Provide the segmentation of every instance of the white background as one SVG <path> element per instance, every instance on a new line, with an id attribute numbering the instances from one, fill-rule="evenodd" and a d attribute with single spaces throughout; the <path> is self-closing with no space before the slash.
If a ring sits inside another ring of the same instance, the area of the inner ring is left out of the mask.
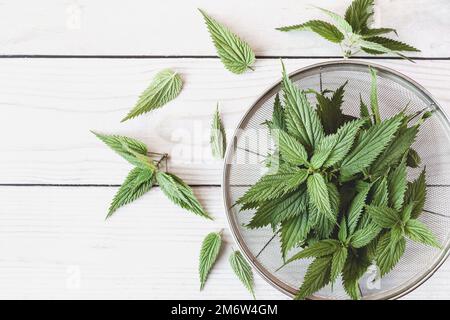
<path id="1" fill-rule="evenodd" d="M 226 227 L 220 186 L 222 164 L 204 158 L 209 155 L 208 130 L 216 101 L 220 102 L 224 123 L 228 132 L 233 131 L 242 115 L 259 95 L 280 77 L 279 56 L 283 56 L 289 71 L 339 56 L 338 48 L 310 33 L 283 33 L 275 31 L 274 27 L 322 17 L 321 13 L 307 7 L 310 3 L 343 13 L 350 1 L 250 0 L 195 1 L 191 0 L 133 0 L 128 2 L 111 0 L 46 0 L 36 1 L 13 0 L 0 2 L 0 298 L 54 298 L 69 299 L 116 298 L 245 299 L 250 297 L 229 268 L 227 258 L 233 241 L 228 230 L 224 232 L 226 248 L 214 269 L 203 292 L 199 292 L 197 269 L 199 246 L 206 233 Z M 446 0 L 376 0 L 375 25 L 396 27 L 402 40 L 422 49 L 415 64 L 393 58 L 372 61 L 400 71 L 426 87 L 445 109 L 450 112 L 450 3 Z M 138 201 L 122 209 L 109 221 L 104 220 L 109 202 L 131 167 L 90 134 L 91 128 L 106 133 L 124 134 L 143 140 L 154 152 L 171 152 L 170 169 L 192 185 L 202 204 L 216 219 L 209 222 L 173 206 L 156 187 Z M 202 8 L 245 38 L 257 53 L 256 71 L 237 76 L 225 70 L 218 59 L 197 7 Z M 119 123 L 158 70 L 167 67 L 180 72 L 185 84 L 181 96 L 162 109 L 123 124 Z M 450 298 L 450 262 L 447 262 L 432 278 L 406 298 Z M 286 299 L 256 274 L 256 294 L 258 298 Z"/>

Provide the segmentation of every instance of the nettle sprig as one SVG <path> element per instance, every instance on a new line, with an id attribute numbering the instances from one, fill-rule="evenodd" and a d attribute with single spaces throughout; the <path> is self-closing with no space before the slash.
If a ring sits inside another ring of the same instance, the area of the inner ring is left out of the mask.
<path id="1" fill-rule="evenodd" d="M 149 152 L 146 145 L 138 140 L 123 136 L 115 135 L 106 135 L 94 132 L 93 133 L 102 141 L 131 164 L 135 166 L 130 172 L 114 197 L 108 211 L 107 219 L 119 208 L 132 202 L 147 192 L 157 183 L 167 198 L 177 205 L 193 213 L 208 219 L 212 219 L 209 215 L 203 208 L 195 196 L 192 189 L 182 180 L 174 174 L 163 171 L 160 167 L 163 161 L 167 160 L 168 154 L 162 154 L 158 160 L 154 160 L 150 155 L 155 153 Z"/>
<path id="2" fill-rule="evenodd" d="M 267 124 L 276 146 L 276 150 L 268 163 L 272 169 L 237 200 L 240 210 L 253 210 L 254 214 L 246 227 L 253 229 L 269 226 L 280 235 L 281 251 L 285 264 L 304 258 L 314 258 L 307 271 L 296 298 L 301 299 L 308 297 L 328 284 L 332 284 L 341 276 L 344 288 L 351 298 L 358 299 L 362 296 L 357 283 L 373 262 L 380 268 L 381 277 L 392 270 L 404 253 L 407 239 L 440 248 L 438 241 L 425 225 L 418 219 L 423 210 L 426 195 L 425 168 L 416 180 L 409 182 L 407 178 L 407 167 L 417 168 L 420 164 L 420 156 L 412 147 L 421 125 L 432 113 L 424 111 L 409 115 L 406 106 L 400 106 L 401 112 L 388 119 L 382 119 L 379 109 L 376 71 L 370 68 L 371 87 L 369 107 L 360 96 L 360 117 L 354 117 L 342 111 L 346 82 L 334 91 L 301 91 L 289 78 L 283 66 L 282 82 L 283 102 L 276 95 L 272 118 Z M 318 104 L 313 108 L 307 94 L 314 95 Z M 297 248 L 304 249 L 287 259 L 288 253 Z"/>
<path id="3" fill-rule="evenodd" d="M 331 19 L 332 23 L 320 20 L 311 20 L 300 24 L 281 27 L 276 29 L 283 32 L 294 31 L 311 31 L 316 33 L 329 41 L 340 45 L 344 57 L 350 57 L 362 51 L 372 55 L 377 55 L 387 53 L 392 53 L 407 59 L 409 59 L 400 52 L 421 52 L 414 47 L 403 42 L 386 37 L 385 35 L 391 33 L 397 34 L 396 30 L 391 28 L 370 28 L 371 19 L 374 13 L 374 0 L 354 0 L 350 6 L 346 10 L 344 17 L 328 10 L 316 7 Z"/>

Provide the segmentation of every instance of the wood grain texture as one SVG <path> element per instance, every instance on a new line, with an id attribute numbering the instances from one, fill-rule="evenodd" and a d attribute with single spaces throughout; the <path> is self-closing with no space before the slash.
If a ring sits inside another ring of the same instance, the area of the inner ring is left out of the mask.
<path id="1" fill-rule="evenodd" d="M 218 101 L 229 138 L 244 113 L 258 97 L 280 77 L 280 62 L 276 59 L 263 59 L 256 62 L 256 71 L 237 76 L 226 71 L 218 59 L 149 59 L 143 60 L 125 59 L 4 59 L 0 61 L 0 106 L 2 113 L 0 120 L 0 135 L 4 137 L 0 151 L 0 184 L 120 184 L 131 168 L 129 164 L 96 139 L 89 130 L 133 136 L 145 142 L 153 152 L 170 152 L 169 169 L 191 184 L 202 185 L 221 185 L 222 163 L 212 159 L 209 143 L 210 125 L 215 106 Z M 161 109 L 121 124 L 120 120 L 134 104 L 139 94 L 148 84 L 157 71 L 168 66 L 181 73 L 185 84 L 180 96 Z M 450 92 L 446 86 L 450 81 L 450 61 L 419 61 L 415 64 L 405 61 L 383 61 L 381 64 L 395 69 L 411 77 L 426 87 L 446 110 L 450 111 Z M 285 61 L 290 72 L 312 63 L 310 59 L 290 59 Z"/>
<path id="2" fill-rule="evenodd" d="M 216 187 L 196 187 L 195 191 L 203 205 L 214 217 L 216 221 L 207 221 L 174 206 L 165 198 L 160 190 L 156 188 L 134 203 L 122 209 L 108 221 L 104 221 L 107 205 L 116 190 L 111 187 L 98 188 L 92 187 L 0 187 L 2 206 L 0 213 L 0 299 L 6 299 L 214 299 L 249 299 L 249 294 L 234 275 L 228 264 L 228 256 L 234 244 L 226 224 L 221 197 L 221 189 Z M 224 249 L 208 280 L 203 292 L 198 291 L 199 283 L 197 274 L 199 249 L 203 238 L 208 232 L 224 229 Z M 406 297 L 447 299 L 450 274 L 450 263 L 446 263 L 427 283 Z M 283 295 L 266 283 L 259 275 L 255 274 L 256 284 L 256 294 L 259 299 L 287 299 Z"/>
<path id="3" fill-rule="evenodd" d="M 70 0 L 66 1 L 50 0 L 41 0 L 38 5 L 31 5 L 25 0 L 1 2 L 0 7 L 0 27 L 2 31 L 0 38 L 0 54 L 61 54 L 84 55 L 216 55 L 215 50 L 210 40 L 197 8 L 202 8 L 245 38 L 254 49 L 257 55 L 293 56 L 341 55 L 338 46 L 330 44 L 313 34 L 305 32 L 291 33 L 282 33 L 275 30 L 276 27 L 304 22 L 310 19 L 318 18 L 327 19 L 322 13 L 311 8 L 311 4 L 329 9 L 343 14 L 352 0 L 339 1 L 321 0 L 309 1 L 287 0 L 271 1 L 249 0 L 245 1 L 235 0 L 220 1 L 200 0 L 168 0 L 164 1 L 150 0 L 134 0 L 132 5 L 124 6 L 121 0 Z M 446 0 L 376 0 L 375 26 L 392 27 L 397 28 L 400 39 L 423 50 L 418 56 L 431 57 L 449 57 L 450 38 L 446 36 L 450 27 L 450 3 Z"/>

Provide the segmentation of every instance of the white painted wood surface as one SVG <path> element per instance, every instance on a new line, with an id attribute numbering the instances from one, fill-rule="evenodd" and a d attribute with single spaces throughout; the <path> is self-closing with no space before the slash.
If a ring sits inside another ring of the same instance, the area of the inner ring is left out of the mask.
<path id="1" fill-rule="evenodd" d="M 339 55 L 335 47 L 308 33 L 285 34 L 274 31 L 274 27 L 320 16 L 315 10 L 306 9 L 309 1 L 290 0 L 274 1 L 213 1 L 199 0 L 171 1 L 137 0 L 127 5 L 116 0 L 70 1 L 43 0 L 39 2 L 21 1 L 3 1 L 0 6 L 0 132 L 2 146 L 0 154 L 0 298 L 58 298 L 69 299 L 116 298 L 245 299 L 250 297 L 228 267 L 227 255 L 233 242 L 229 231 L 225 230 L 226 250 L 211 275 L 204 292 L 198 292 L 197 259 L 201 239 L 209 232 L 226 227 L 220 188 L 222 164 L 209 158 L 208 131 L 216 101 L 220 102 L 226 128 L 230 134 L 252 102 L 280 76 L 279 61 L 272 56 L 303 56 L 285 61 L 290 71 L 324 60 L 316 58 Z M 425 86 L 446 109 L 450 111 L 450 57 L 449 19 L 450 2 L 442 0 L 377 0 L 376 24 L 397 27 L 401 39 L 423 49 L 418 56 L 427 58 L 414 64 L 398 60 L 373 60 L 402 72 Z M 192 185 L 203 204 L 217 219 L 209 222 L 175 207 L 156 188 L 137 202 L 122 209 L 108 222 L 103 221 L 110 200 L 117 188 L 101 186 L 120 184 L 131 167 L 104 146 L 89 132 L 91 128 L 106 133 L 126 134 L 144 140 L 154 152 L 171 152 L 170 168 Z M 256 62 L 256 71 L 237 76 L 227 72 L 215 57 L 215 53 L 196 7 L 205 9 L 247 39 L 261 58 Z M 118 123 L 157 71 L 167 66 L 181 72 L 185 84 L 182 95 L 162 109 L 122 124 Z M 428 282 L 405 298 L 448 299 L 450 287 L 450 265 L 448 261 Z M 286 299 L 256 275 L 256 290 L 258 298 Z M 106 55 L 101 58 L 12 58 L 7 55 Z M 342 11 L 350 1 L 320 1 L 313 4 Z"/>

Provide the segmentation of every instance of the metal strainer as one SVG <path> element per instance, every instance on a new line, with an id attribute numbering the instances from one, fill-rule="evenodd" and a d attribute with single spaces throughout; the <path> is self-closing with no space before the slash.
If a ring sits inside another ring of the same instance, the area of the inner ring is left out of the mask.
<path id="1" fill-rule="evenodd" d="M 413 146 L 422 158 L 422 166 L 427 165 L 427 197 L 424 211 L 420 218 L 434 233 L 445 249 L 440 250 L 409 241 L 404 255 L 393 271 L 380 280 L 374 266 L 364 275 L 359 284 L 363 299 L 393 299 L 401 297 L 419 286 L 434 273 L 445 260 L 449 252 L 450 241 L 450 200 L 447 195 L 450 188 L 450 127 L 448 117 L 426 90 L 412 80 L 397 72 L 381 66 L 361 62 L 344 60 L 317 64 L 297 71 L 291 74 L 291 78 L 301 89 L 334 90 L 348 80 L 345 90 L 343 109 L 346 114 L 359 116 L 359 98 L 360 92 L 365 103 L 369 102 L 371 80 L 368 68 L 370 64 L 378 72 L 378 98 L 382 118 L 388 118 L 399 112 L 408 105 L 408 114 L 423 110 L 435 110 L 434 115 L 422 126 L 416 141 Z M 251 231 L 243 226 L 249 222 L 255 212 L 251 211 L 239 212 L 239 206 L 233 206 L 239 197 L 265 173 L 264 159 L 273 148 L 269 133 L 262 123 L 271 118 L 275 95 L 282 89 L 279 82 L 262 95 L 246 113 L 232 138 L 226 154 L 223 181 L 224 200 L 229 224 L 236 241 L 247 259 L 266 280 L 275 287 L 289 296 L 293 296 L 302 282 L 310 260 L 299 260 L 278 271 L 283 262 L 281 254 L 279 236 L 269 227 Z M 316 293 L 312 298 L 317 299 L 346 299 L 347 295 L 338 280 L 333 287 L 329 286 Z M 419 175 L 421 168 L 415 169 L 408 168 L 408 177 L 410 181 Z M 316 103 L 314 95 L 307 95 L 312 105 Z M 292 255 L 302 249 L 292 249 L 288 256 Z"/>

